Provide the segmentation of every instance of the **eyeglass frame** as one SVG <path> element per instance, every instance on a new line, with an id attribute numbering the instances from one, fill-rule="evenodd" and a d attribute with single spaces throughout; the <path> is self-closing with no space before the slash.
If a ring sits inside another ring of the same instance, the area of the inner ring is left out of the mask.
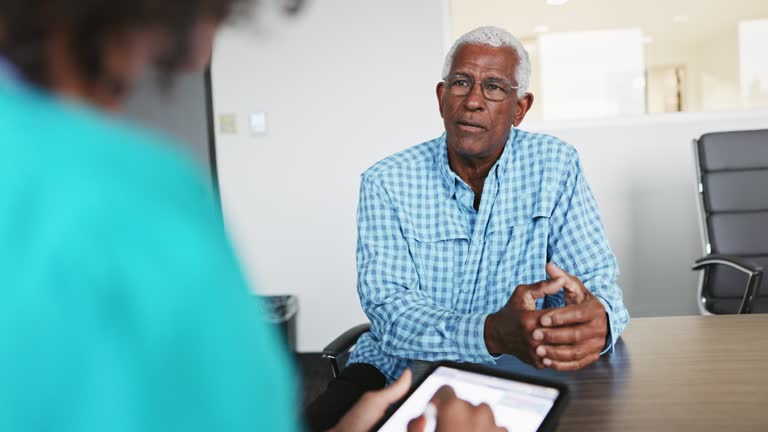
<path id="1" fill-rule="evenodd" d="M 497 99 L 489 98 L 486 94 L 486 84 L 492 84 L 504 88 L 501 84 L 506 84 L 508 90 L 519 90 L 521 86 L 515 86 L 509 81 L 499 78 L 489 78 L 485 80 L 479 81 L 468 75 L 460 73 L 453 73 L 442 78 L 444 84 L 446 85 L 448 93 L 454 96 L 464 97 L 470 94 L 474 88 L 475 84 L 479 83 L 481 87 L 481 93 L 486 100 L 497 102 L 506 101 L 513 92 L 508 93 L 503 99 Z M 471 85 L 468 86 L 468 90 L 466 94 L 456 94 L 451 91 L 451 86 L 447 80 L 452 77 L 464 77 Z"/>

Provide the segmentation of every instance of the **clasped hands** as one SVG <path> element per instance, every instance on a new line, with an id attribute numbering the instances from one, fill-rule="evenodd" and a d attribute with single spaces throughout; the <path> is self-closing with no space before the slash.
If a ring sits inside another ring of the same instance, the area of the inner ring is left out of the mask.
<path id="1" fill-rule="evenodd" d="M 604 306 L 584 285 L 578 278 L 550 263 L 546 265 L 548 280 L 529 285 L 518 285 L 509 301 L 498 311 L 488 316 L 485 322 L 484 336 L 489 352 L 495 354 L 511 354 L 539 368 L 550 367 L 557 370 L 574 370 L 582 368 L 597 360 L 604 346 L 608 332 L 608 321 Z M 496 427 L 492 410 L 485 404 L 474 406 L 458 398 L 450 387 L 442 387 L 431 400 L 437 411 L 437 431 L 444 432 L 471 430 L 480 431 L 502 431 L 506 429 Z M 394 384 L 382 390 L 368 393 L 349 411 L 331 431 L 338 432 L 369 430 L 384 413 L 388 406 L 404 396 L 411 384 L 411 373 L 407 369 Z M 565 307 L 536 310 L 536 300 L 556 293 L 564 289 Z M 408 424 L 408 432 L 423 432 L 427 419 L 420 415 Z"/>
<path id="2" fill-rule="evenodd" d="M 550 279 L 533 284 L 518 286 L 506 305 L 496 312 L 488 316 L 485 322 L 484 335 L 487 348 L 491 354 L 511 354 L 538 368 L 549 367 L 558 370 L 575 370 L 580 369 L 596 361 L 605 345 L 608 329 L 607 315 L 604 306 L 584 285 L 579 278 L 569 274 L 552 263 L 548 263 L 545 270 Z M 536 310 L 536 300 L 545 296 L 557 294 L 562 288 L 564 292 L 565 307 Z"/>

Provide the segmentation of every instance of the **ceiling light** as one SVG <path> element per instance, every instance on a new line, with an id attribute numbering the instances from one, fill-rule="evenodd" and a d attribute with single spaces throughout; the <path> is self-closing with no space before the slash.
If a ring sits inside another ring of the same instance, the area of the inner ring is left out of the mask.
<path id="1" fill-rule="evenodd" d="M 545 25 L 539 25 L 534 28 L 534 32 L 539 33 L 545 33 L 549 31 L 549 27 Z"/>
<path id="2" fill-rule="evenodd" d="M 673 22 L 678 23 L 685 23 L 689 21 L 689 16 L 687 15 L 677 15 L 673 17 Z"/>
<path id="3" fill-rule="evenodd" d="M 567 0 L 545 0 L 545 2 L 547 5 L 558 6 L 563 5 L 569 1 Z"/>

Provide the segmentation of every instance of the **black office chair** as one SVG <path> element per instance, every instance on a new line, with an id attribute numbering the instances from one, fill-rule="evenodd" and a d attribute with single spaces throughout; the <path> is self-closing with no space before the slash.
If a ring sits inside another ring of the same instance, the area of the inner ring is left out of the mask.
<path id="1" fill-rule="evenodd" d="M 323 349 L 322 353 L 322 357 L 328 359 L 330 362 L 334 379 L 338 377 L 345 365 L 349 355 L 350 351 L 356 343 L 359 337 L 370 330 L 370 324 L 362 324 L 348 330 L 339 336 Z"/>
<path id="2" fill-rule="evenodd" d="M 703 270 L 698 290 L 699 309 L 702 314 L 729 314 L 768 313 L 768 287 L 764 287 L 763 268 L 768 265 L 768 130 L 711 133 L 703 135 L 693 142 L 697 165 L 699 207 L 701 215 L 701 229 L 705 256 L 695 262 L 693 270 Z"/>

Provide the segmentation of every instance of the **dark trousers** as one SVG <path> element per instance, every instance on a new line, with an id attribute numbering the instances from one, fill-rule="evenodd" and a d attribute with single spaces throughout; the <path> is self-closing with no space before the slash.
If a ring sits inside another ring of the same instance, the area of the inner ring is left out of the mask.
<path id="1" fill-rule="evenodd" d="M 310 431 L 324 431 L 334 426 L 343 416 L 361 397 L 366 392 L 385 388 L 386 378 L 377 368 L 369 364 L 355 363 L 346 367 L 337 378 L 330 382 L 325 392 L 319 396 L 305 409 L 305 417 Z"/>

